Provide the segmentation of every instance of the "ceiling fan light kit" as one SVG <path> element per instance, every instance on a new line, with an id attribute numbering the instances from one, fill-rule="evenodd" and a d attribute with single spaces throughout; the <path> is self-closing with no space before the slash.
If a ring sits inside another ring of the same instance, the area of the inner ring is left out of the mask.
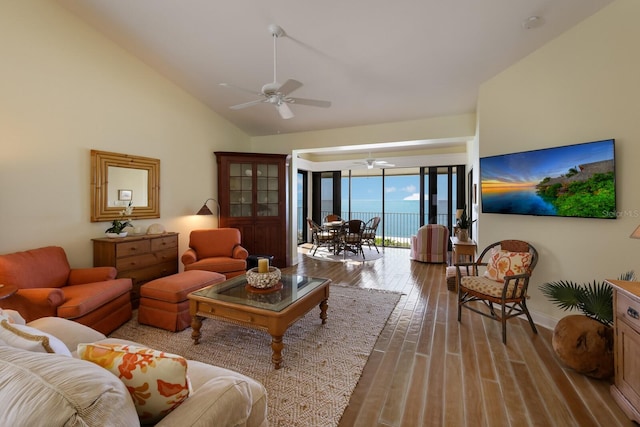
<path id="1" fill-rule="evenodd" d="M 374 158 L 369 157 L 365 159 L 361 161 L 354 162 L 355 165 L 364 165 L 369 169 L 373 169 L 374 167 L 381 168 L 390 167 L 394 167 L 395 165 L 383 160 L 377 160 Z"/>
<path id="2" fill-rule="evenodd" d="M 289 94 L 303 86 L 303 84 L 297 80 L 289 79 L 282 85 L 277 81 L 277 38 L 285 36 L 284 30 L 278 25 L 271 24 L 268 28 L 273 38 L 274 45 L 273 50 L 274 63 L 273 70 L 273 81 L 262 86 L 261 92 L 254 91 L 225 83 L 219 85 L 252 94 L 261 97 L 260 99 L 231 106 L 230 109 L 237 110 L 249 107 L 263 103 L 268 103 L 274 105 L 282 119 L 288 119 L 293 118 L 294 114 L 288 104 L 294 104 L 327 108 L 332 104 L 328 101 L 290 97 Z"/>

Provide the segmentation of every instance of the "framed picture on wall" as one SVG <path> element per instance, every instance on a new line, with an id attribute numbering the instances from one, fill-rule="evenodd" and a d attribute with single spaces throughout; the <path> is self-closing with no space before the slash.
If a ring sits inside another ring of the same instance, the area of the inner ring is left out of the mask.
<path id="1" fill-rule="evenodd" d="M 132 199 L 132 190 L 129 190 L 122 189 L 118 190 L 118 200 L 123 201 L 131 201 Z"/>

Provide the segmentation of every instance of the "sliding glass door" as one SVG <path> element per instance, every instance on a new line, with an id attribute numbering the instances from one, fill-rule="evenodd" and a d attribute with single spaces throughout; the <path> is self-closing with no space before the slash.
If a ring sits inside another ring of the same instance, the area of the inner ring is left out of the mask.
<path id="1" fill-rule="evenodd" d="M 366 222 L 378 215 L 382 220 L 378 228 L 377 236 L 381 239 L 382 246 L 405 247 L 410 246 L 410 239 L 421 225 L 429 223 L 446 225 L 452 231 L 455 219 L 455 211 L 465 204 L 465 174 L 463 165 L 453 166 L 425 167 L 417 168 L 362 169 L 333 172 L 314 173 L 313 181 L 313 217 L 316 222 L 321 222 L 328 213 L 336 213 L 344 219 L 360 219 Z"/>

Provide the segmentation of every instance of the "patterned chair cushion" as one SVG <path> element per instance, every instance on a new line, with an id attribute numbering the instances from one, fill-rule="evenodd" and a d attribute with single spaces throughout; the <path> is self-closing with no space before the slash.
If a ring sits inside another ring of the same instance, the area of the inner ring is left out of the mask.
<path id="1" fill-rule="evenodd" d="M 461 277 L 461 287 L 496 298 L 501 298 L 504 286 L 504 282 L 498 282 L 488 278 L 479 276 L 468 276 L 464 277 Z M 515 285 L 515 281 L 511 281 L 507 289 L 507 296 L 510 297 Z M 515 297 L 517 298 L 521 296 L 521 290 L 522 286 L 518 285 Z"/>
<path id="2" fill-rule="evenodd" d="M 81 359 L 90 361 L 108 370 L 119 378 L 124 383 L 132 397 L 139 417 L 142 424 L 154 424 L 182 403 L 189 396 L 190 386 L 187 376 L 187 361 L 181 356 L 132 345 L 108 344 L 78 344 L 78 355 Z"/>
<path id="3" fill-rule="evenodd" d="M 499 251 L 494 251 L 489 260 L 486 271 L 484 273 L 484 277 L 494 281 L 503 282 L 505 276 L 527 273 L 526 272 L 531 263 L 531 253 L 527 252 L 512 252 L 504 250 Z"/>

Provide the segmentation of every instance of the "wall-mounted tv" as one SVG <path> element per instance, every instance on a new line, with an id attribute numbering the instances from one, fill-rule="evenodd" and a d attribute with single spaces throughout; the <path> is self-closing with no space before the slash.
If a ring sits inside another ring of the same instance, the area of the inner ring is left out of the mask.
<path id="1" fill-rule="evenodd" d="M 481 201 L 483 213 L 491 213 L 616 219 L 615 162 L 615 143 L 614 139 L 600 141 L 522 152 L 480 158 Z"/>

